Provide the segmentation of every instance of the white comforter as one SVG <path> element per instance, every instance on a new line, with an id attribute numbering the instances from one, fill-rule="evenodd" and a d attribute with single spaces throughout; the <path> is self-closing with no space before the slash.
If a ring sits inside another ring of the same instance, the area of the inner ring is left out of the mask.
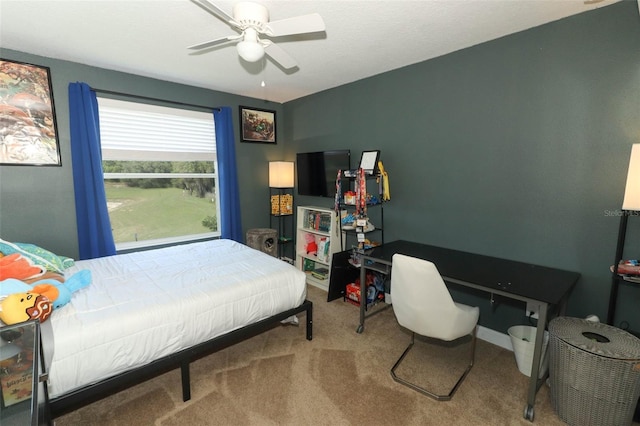
<path id="1" fill-rule="evenodd" d="M 92 281 L 90 286 L 75 293 L 70 303 L 54 312 L 51 317 L 54 339 L 54 351 L 50 371 L 50 396 L 54 398 L 72 390 L 145 364 L 162 357 L 300 305 L 306 297 L 305 274 L 294 267 L 273 257 L 230 240 L 216 240 L 154 250 L 81 261 L 66 272 L 68 276 L 82 269 L 91 269 Z"/>

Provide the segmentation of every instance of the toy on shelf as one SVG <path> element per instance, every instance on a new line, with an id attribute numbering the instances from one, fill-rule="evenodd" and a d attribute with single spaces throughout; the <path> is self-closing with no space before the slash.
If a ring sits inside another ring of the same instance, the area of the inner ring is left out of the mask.
<path id="1" fill-rule="evenodd" d="M 637 260 L 620 260 L 617 270 L 617 274 L 627 281 L 640 283 L 640 262 Z M 615 271 L 614 270 L 614 264 L 610 268 L 611 272 Z"/>
<path id="2" fill-rule="evenodd" d="M 318 250 L 318 247 L 313 234 L 307 234 L 305 235 L 306 247 L 306 252 L 309 256 L 309 254 L 316 255 Z"/>

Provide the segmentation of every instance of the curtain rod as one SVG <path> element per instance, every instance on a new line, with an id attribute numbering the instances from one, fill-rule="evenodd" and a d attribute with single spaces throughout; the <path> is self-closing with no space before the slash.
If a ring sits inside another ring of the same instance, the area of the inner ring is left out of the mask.
<path id="1" fill-rule="evenodd" d="M 119 92 L 94 88 L 90 89 L 96 93 L 101 93 L 120 96 L 132 98 L 148 100 L 148 101 L 161 102 L 176 105 L 192 107 L 208 110 L 215 110 L 219 111 L 222 109 L 219 107 L 210 107 L 199 105 L 168 100 L 150 97 Z"/>

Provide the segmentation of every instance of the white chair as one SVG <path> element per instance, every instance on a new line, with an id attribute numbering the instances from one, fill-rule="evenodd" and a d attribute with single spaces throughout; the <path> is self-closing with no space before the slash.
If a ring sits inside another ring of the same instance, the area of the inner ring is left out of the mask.
<path id="1" fill-rule="evenodd" d="M 411 342 L 391 370 L 391 374 L 394 380 L 439 401 L 449 401 L 473 366 L 475 351 L 476 331 L 479 314 L 479 308 L 465 305 L 454 302 L 443 280 L 436 267 L 432 262 L 400 254 L 395 254 L 392 259 L 391 280 L 391 297 L 394 313 L 400 325 L 412 332 Z M 415 343 L 415 334 L 445 341 L 452 341 L 467 335 L 472 334 L 470 362 L 464 372 L 450 392 L 446 395 L 436 394 L 397 376 L 395 371 Z"/>

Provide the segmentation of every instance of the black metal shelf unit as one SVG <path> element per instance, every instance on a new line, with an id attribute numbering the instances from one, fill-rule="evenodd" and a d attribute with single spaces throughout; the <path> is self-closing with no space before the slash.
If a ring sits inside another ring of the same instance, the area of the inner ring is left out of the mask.
<path id="1" fill-rule="evenodd" d="M 347 284 L 355 281 L 360 275 L 360 268 L 355 266 L 351 262 L 354 246 L 358 246 L 358 233 L 364 233 L 366 237 L 380 239 L 375 243 L 384 244 L 384 204 L 382 190 L 379 182 L 382 176 L 377 172 L 365 175 L 367 192 L 377 194 L 369 198 L 366 206 L 369 224 L 375 225 L 375 229 L 368 231 L 355 226 L 351 229 L 343 229 L 342 220 L 339 220 L 340 226 L 339 231 L 343 238 L 341 238 L 341 251 L 334 254 L 331 266 L 332 270 L 328 293 L 328 301 L 344 298 Z M 345 191 L 353 190 L 355 185 L 359 184 L 357 174 L 352 172 L 352 176 L 346 176 L 343 170 L 340 183 L 342 196 L 340 203 L 340 211 L 344 211 L 348 214 L 356 212 L 356 203 L 345 202 Z M 374 182 L 377 186 L 374 191 L 373 187 Z"/>
<path id="2" fill-rule="evenodd" d="M 292 188 L 270 188 L 270 228 L 277 229 L 278 243 L 278 258 L 293 263 L 295 256 L 293 208 L 293 201 Z"/>
<path id="3" fill-rule="evenodd" d="M 376 195 L 370 197 L 367 201 L 366 207 L 368 213 L 373 210 L 378 210 L 373 217 L 375 224 L 375 229 L 369 231 L 365 229 L 367 227 L 355 227 L 348 229 L 343 228 L 342 220 L 340 220 L 340 233 L 346 237 L 341 240 L 346 242 L 342 249 L 347 250 L 352 248 L 348 244 L 349 240 L 357 239 L 358 234 L 362 233 L 367 234 L 377 234 L 381 240 L 377 243 L 384 244 L 384 203 L 382 200 L 383 196 L 379 184 Z M 342 197 L 340 201 L 340 210 L 345 211 L 349 214 L 355 212 L 356 208 L 355 202 L 348 204 L 345 196 L 346 192 L 354 189 L 353 186 L 359 184 L 357 176 L 344 176 L 344 170 L 340 181 Z M 371 175 L 365 175 L 367 194 L 372 182 L 378 183 L 381 178 L 379 172 Z M 374 223 L 369 221 L 373 226 Z"/>
<path id="4" fill-rule="evenodd" d="M 612 278 L 608 311 L 607 316 L 607 324 L 614 325 L 616 310 L 617 306 L 618 292 L 620 284 L 624 284 L 637 286 L 639 281 L 634 280 L 632 281 L 627 277 L 619 273 L 620 261 L 624 259 L 625 246 L 627 234 L 627 229 L 628 219 L 631 217 L 636 217 L 640 216 L 640 211 L 622 210 L 622 215 L 620 216 L 620 220 L 615 259 L 613 266 Z M 638 336 L 639 332 L 628 330 L 626 330 Z"/>

